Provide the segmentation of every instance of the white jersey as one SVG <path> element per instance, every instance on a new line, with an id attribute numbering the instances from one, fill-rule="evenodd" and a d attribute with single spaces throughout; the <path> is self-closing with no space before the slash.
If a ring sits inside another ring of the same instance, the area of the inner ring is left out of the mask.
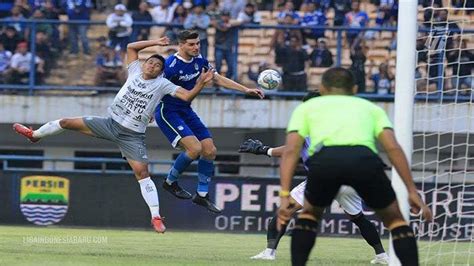
<path id="1" fill-rule="evenodd" d="M 169 81 L 161 75 L 155 79 L 147 80 L 143 80 L 139 59 L 128 65 L 128 77 L 125 83 L 115 97 L 112 104 L 108 107 L 108 112 L 112 119 L 124 127 L 133 131 L 140 133 L 144 133 L 149 122 L 158 104 L 164 95 L 169 94 L 174 96 L 178 87 Z"/>

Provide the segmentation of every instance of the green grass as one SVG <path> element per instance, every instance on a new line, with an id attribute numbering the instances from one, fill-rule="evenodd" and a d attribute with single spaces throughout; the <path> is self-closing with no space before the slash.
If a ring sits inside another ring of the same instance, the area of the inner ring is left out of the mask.
<path id="1" fill-rule="evenodd" d="M 0 226 L 0 265 L 171 265 L 290 265 L 289 244 L 289 237 L 283 237 L 277 256 L 277 260 L 273 262 L 263 261 L 253 261 L 248 258 L 261 251 L 265 246 L 265 235 L 247 234 L 237 234 L 189 232 L 176 232 L 170 231 L 163 235 L 151 231 L 125 230 L 82 229 L 58 227 L 34 227 Z M 331 238 L 319 237 L 317 241 L 317 248 L 312 252 L 310 265 L 368 265 L 373 256 L 373 250 L 360 238 Z M 59 237 L 70 241 L 77 237 L 89 237 L 93 240 L 98 240 L 91 237 L 98 237 L 102 242 L 105 238 L 106 243 L 59 244 L 55 243 L 31 243 L 43 239 L 59 239 Z M 467 265 L 468 261 L 465 256 L 455 263 Z M 451 264 L 451 260 L 445 260 L 439 265 L 446 265 Z M 468 245 L 464 244 L 460 247 L 468 250 Z M 383 246 L 387 246 L 386 240 Z"/>

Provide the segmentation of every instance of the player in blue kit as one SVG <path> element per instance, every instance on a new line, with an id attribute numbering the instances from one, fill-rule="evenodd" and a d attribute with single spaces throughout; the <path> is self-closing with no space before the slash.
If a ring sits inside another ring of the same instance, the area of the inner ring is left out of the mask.
<path id="1" fill-rule="evenodd" d="M 208 191 L 209 183 L 214 172 L 214 162 L 217 150 L 208 129 L 191 107 L 191 103 L 165 96 L 157 108 L 155 114 L 156 123 L 175 149 L 180 148 L 185 149 L 176 159 L 162 187 L 178 198 L 183 199 L 192 199 L 194 203 L 202 206 L 215 213 L 222 212 L 210 201 Z M 186 89 L 192 89 L 200 75 L 202 69 L 213 69 L 209 62 L 199 54 L 200 46 L 199 34 L 195 31 L 185 30 L 178 33 L 178 52 L 166 59 L 164 75 L 171 82 Z M 194 196 L 179 186 L 177 181 L 179 176 L 194 160 L 198 160 L 198 183 L 197 190 Z M 214 72 L 214 81 L 217 85 L 242 92 L 246 94 L 263 98 L 265 94 L 259 89 L 250 89 L 232 80 L 222 76 Z"/>

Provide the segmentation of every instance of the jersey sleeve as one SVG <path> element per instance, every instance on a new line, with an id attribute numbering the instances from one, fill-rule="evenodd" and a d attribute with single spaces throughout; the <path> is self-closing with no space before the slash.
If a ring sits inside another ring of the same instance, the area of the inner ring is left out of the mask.
<path id="1" fill-rule="evenodd" d="M 174 97 L 176 94 L 176 92 L 179 87 L 167 79 L 166 78 L 162 78 L 161 80 L 162 84 L 162 89 L 163 95 L 167 95 L 168 94 Z"/>
<path id="2" fill-rule="evenodd" d="M 138 59 L 132 62 L 127 66 L 128 70 L 129 77 L 140 73 L 141 69 L 140 68 L 140 62 Z"/>
<path id="3" fill-rule="evenodd" d="M 305 105 L 301 104 L 294 110 L 291 116 L 287 129 L 287 133 L 293 132 L 297 132 L 298 134 L 304 138 L 308 137 L 309 135 L 309 129 L 305 114 Z"/>
<path id="4" fill-rule="evenodd" d="M 173 75 L 173 71 L 171 67 L 165 66 L 165 69 L 163 73 L 164 73 L 164 77 L 167 79 L 171 79 Z"/>
<path id="5" fill-rule="evenodd" d="M 389 128 L 393 128 L 393 126 L 386 113 L 383 109 L 376 105 L 373 111 L 374 127 L 374 136 L 377 138 L 384 129 Z"/>
<path id="6" fill-rule="evenodd" d="M 175 74 L 176 64 L 177 64 L 177 60 L 174 56 L 170 56 L 165 60 L 165 64 L 163 74 L 164 72 L 164 77 L 169 80 L 172 80 Z"/>

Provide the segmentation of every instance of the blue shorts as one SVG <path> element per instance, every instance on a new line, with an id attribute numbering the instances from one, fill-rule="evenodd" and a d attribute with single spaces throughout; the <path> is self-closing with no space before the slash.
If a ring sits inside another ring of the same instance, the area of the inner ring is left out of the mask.
<path id="1" fill-rule="evenodd" d="M 191 107 L 172 106 L 168 104 L 160 103 L 157 108 L 155 114 L 155 119 L 158 126 L 174 148 L 177 148 L 179 140 L 187 136 L 195 136 L 200 141 L 212 137 L 207 127 L 203 123 L 198 116 L 192 109 Z"/>

